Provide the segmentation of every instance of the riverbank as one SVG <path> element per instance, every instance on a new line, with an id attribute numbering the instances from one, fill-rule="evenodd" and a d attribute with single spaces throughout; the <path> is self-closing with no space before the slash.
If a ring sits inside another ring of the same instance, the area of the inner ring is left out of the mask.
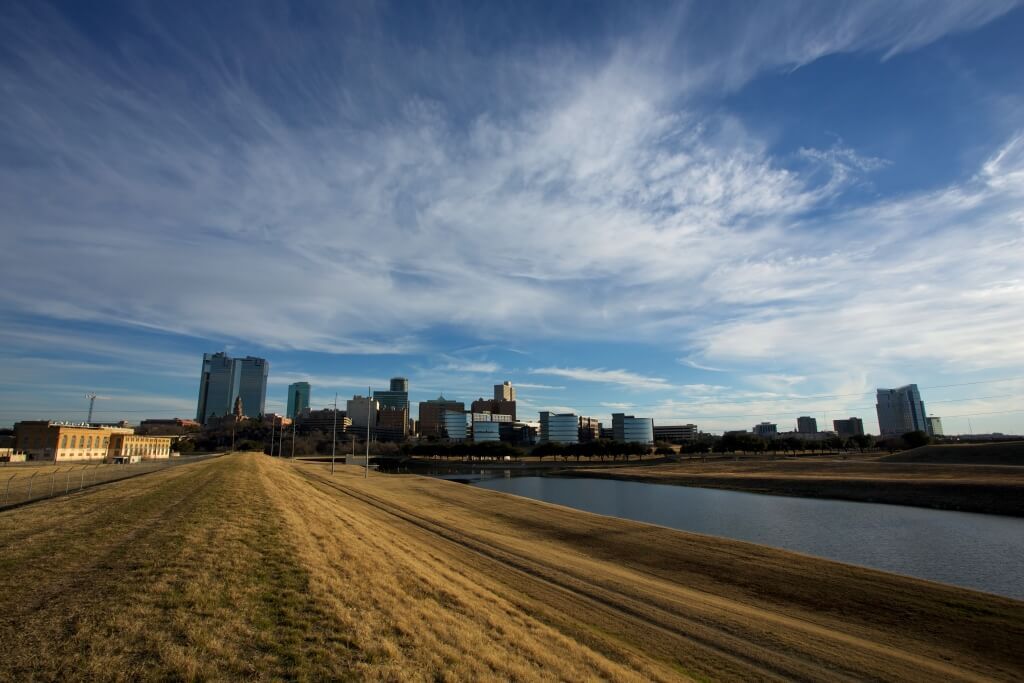
<path id="1" fill-rule="evenodd" d="M 1024 467 L 1009 466 L 888 462 L 879 460 L 855 461 L 832 458 L 799 458 L 701 462 L 697 460 L 647 466 L 577 469 L 555 473 L 562 476 L 601 478 L 707 488 L 719 488 L 757 493 L 881 503 L 1024 517 Z"/>
<path id="2" fill-rule="evenodd" d="M 431 679 L 790 680 L 876 679 L 881 680 L 1019 680 L 1024 673 L 1024 602 L 757 546 L 605 517 L 425 477 L 375 474 L 344 466 L 333 478 L 328 465 L 291 463 L 258 455 L 231 455 L 0 514 L 0 570 L 8 579 L 0 598 L 0 679 L 98 678 L 116 680 L 184 678 Z"/>

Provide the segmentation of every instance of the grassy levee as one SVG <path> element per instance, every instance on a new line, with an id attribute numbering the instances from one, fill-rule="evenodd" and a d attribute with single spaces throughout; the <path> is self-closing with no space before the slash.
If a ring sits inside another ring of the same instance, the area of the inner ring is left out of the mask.
<path id="1" fill-rule="evenodd" d="M 768 494 L 840 499 L 1016 516 L 1024 516 L 1024 467 L 1008 466 L 874 460 L 853 461 L 830 458 L 798 459 L 763 459 L 701 461 L 693 460 L 670 464 L 621 468 L 591 468 L 562 473 L 566 476 L 616 479 L 675 485 L 720 488 Z"/>
<path id="2" fill-rule="evenodd" d="M 203 462 L 0 513 L 0 679 L 297 679 L 475 680 L 479 679 L 742 680 L 1019 680 L 1024 674 L 1024 603 L 751 545 L 608 518 L 466 486 L 414 476 L 379 475 L 345 467 L 331 477 L 328 465 L 290 463 L 257 455 L 239 455 Z"/>

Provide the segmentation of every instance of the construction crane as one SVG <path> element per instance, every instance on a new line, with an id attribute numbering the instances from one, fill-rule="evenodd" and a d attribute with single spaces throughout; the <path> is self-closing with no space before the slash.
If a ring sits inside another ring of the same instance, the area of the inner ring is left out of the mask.
<path id="1" fill-rule="evenodd" d="M 102 400 L 106 400 L 108 397 L 99 396 L 94 393 L 90 393 L 85 395 L 86 398 L 89 399 L 89 408 L 88 412 L 87 425 L 92 423 L 94 404 L 97 399 Z"/>

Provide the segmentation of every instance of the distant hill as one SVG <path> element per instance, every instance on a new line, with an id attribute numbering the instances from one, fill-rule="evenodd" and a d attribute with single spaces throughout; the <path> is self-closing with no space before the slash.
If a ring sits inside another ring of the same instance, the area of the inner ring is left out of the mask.
<path id="1" fill-rule="evenodd" d="M 899 463 L 969 464 L 990 465 L 1015 465 L 1024 466 L 1024 440 L 998 443 L 941 445 L 929 445 L 905 451 L 880 458 L 880 461 Z"/>

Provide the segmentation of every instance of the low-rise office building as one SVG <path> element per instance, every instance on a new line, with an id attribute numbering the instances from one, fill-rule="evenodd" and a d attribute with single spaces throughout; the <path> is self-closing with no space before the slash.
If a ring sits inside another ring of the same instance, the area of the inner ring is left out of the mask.
<path id="1" fill-rule="evenodd" d="M 654 425 L 653 430 L 655 440 L 676 443 L 686 442 L 695 440 L 699 434 L 698 426 L 694 424 L 686 424 L 682 425 Z"/>
<path id="2" fill-rule="evenodd" d="M 444 410 L 441 415 L 444 432 L 444 437 L 453 441 L 464 441 L 467 437 L 467 424 L 466 415 L 463 410 Z"/>
<path id="3" fill-rule="evenodd" d="M 131 434 L 113 434 L 110 439 L 110 443 L 107 458 L 113 462 L 133 462 L 137 460 L 151 460 L 166 459 L 170 457 L 171 449 L 171 438 L 164 436 L 151 436 Z"/>
<path id="4" fill-rule="evenodd" d="M 834 431 L 842 438 L 864 435 L 865 433 L 862 419 L 857 417 L 851 417 L 847 419 L 833 420 Z"/>
<path id="5" fill-rule="evenodd" d="M 544 410 L 540 414 L 540 443 L 550 442 L 555 443 L 579 443 L 579 426 L 578 417 L 573 413 L 554 414 Z"/>
<path id="6" fill-rule="evenodd" d="M 759 436 L 770 438 L 775 438 L 778 434 L 777 424 L 768 422 L 761 422 L 753 427 L 753 433 Z"/>
<path id="7" fill-rule="evenodd" d="M 472 428 L 473 441 L 478 443 L 489 442 L 497 442 L 501 440 L 501 426 L 506 423 L 490 421 L 474 421 Z"/>
<path id="8" fill-rule="evenodd" d="M 633 443 L 653 444 L 654 440 L 653 418 L 639 418 L 621 413 L 614 413 L 612 417 L 613 431 L 613 438 L 617 441 Z"/>

